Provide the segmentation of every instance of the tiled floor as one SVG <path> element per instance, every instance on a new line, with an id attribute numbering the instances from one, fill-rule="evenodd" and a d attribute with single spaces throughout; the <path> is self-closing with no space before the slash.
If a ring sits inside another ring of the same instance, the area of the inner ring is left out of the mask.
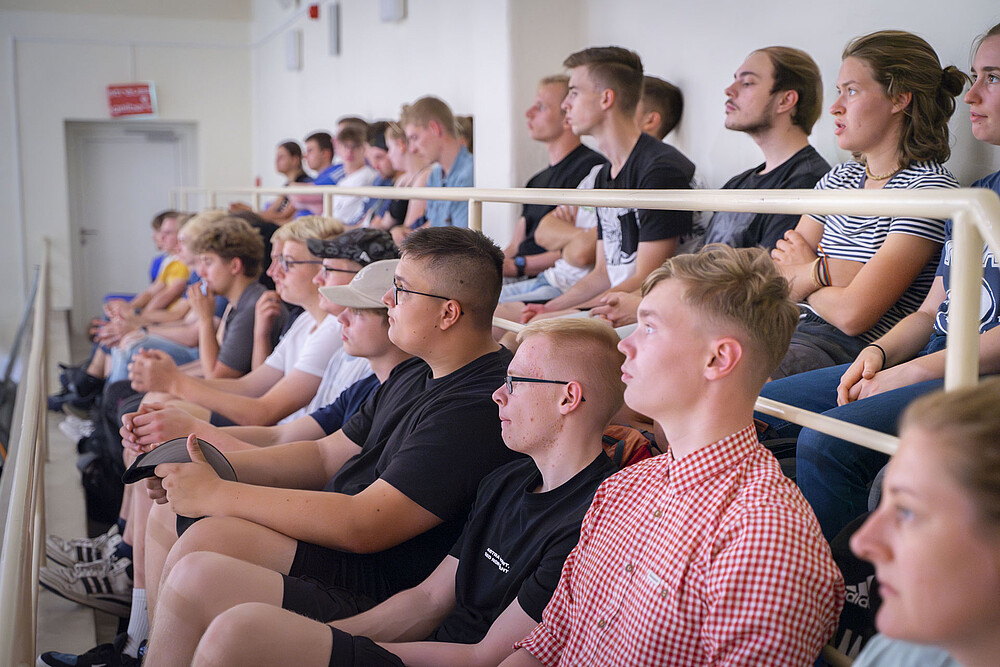
<path id="1" fill-rule="evenodd" d="M 48 419 L 49 458 L 45 471 L 46 531 L 68 537 L 86 535 L 86 520 L 83 495 L 79 473 L 76 467 L 76 443 L 71 441 L 58 428 L 62 416 L 49 412 Z M 66 600 L 44 589 L 40 589 L 36 648 L 39 653 L 52 650 L 74 653 L 83 652 L 94 646 L 97 641 L 109 641 L 117 626 L 117 619 Z M 49 380 L 50 392 L 58 388 L 57 362 L 77 361 L 86 357 L 89 349 L 88 344 L 81 335 L 70 339 L 65 313 L 53 311 L 50 321 L 50 336 L 48 348 L 48 360 L 52 369 Z"/>

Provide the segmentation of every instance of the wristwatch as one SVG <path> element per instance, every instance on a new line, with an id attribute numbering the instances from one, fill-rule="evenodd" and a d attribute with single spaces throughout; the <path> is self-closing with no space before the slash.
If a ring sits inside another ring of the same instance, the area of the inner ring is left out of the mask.
<path id="1" fill-rule="evenodd" d="M 526 260 L 524 256 L 518 255 L 513 258 L 514 263 L 517 271 L 517 276 L 520 277 L 525 276 Z"/>

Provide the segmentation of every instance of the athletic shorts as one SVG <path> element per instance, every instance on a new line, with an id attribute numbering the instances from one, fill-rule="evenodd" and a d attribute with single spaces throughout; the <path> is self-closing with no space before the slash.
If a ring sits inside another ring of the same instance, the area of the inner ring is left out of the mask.
<path id="1" fill-rule="evenodd" d="M 288 575 L 284 576 L 284 588 L 283 607 L 322 622 L 326 622 L 356 614 L 388 598 L 394 593 L 386 579 L 375 555 L 354 554 L 299 541 L 294 559 Z"/>
<path id="2" fill-rule="evenodd" d="M 396 656 L 378 645 L 368 638 L 352 636 L 335 628 L 331 627 L 333 638 L 330 661 L 329 662 L 330 667 L 404 667 L 404 663 Z"/>

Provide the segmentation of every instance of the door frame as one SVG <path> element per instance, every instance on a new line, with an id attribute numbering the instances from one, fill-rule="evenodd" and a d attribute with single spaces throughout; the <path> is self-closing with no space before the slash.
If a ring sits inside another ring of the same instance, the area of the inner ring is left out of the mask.
<path id="1" fill-rule="evenodd" d="M 85 144 L 92 142 L 121 140 L 131 135 L 142 134 L 153 137 L 169 133 L 179 140 L 179 160 L 177 182 L 185 186 L 197 183 L 197 123 L 188 121 L 130 120 L 87 121 L 65 120 L 64 127 L 67 162 L 70 273 L 72 277 L 72 307 L 70 319 L 71 330 L 75 332 L 85 332 L 90 319 L 100 314 L 86 312 L 82 249 L 79 241 L 83 225 L 81 205 L 84 195 L 80 175 L 83 168 L 82 160 L 85 153 Z M 164 201 L 160 209 L 168 208 L 170 202 Z"/>

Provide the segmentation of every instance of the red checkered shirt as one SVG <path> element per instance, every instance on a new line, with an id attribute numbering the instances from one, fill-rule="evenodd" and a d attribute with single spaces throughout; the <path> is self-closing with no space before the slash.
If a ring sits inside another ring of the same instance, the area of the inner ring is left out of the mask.
<path id="1" fill-rule="evenodd" d="M 677 461 L 668 453 L 633 465 L 602 483 L 582 524 L 580 541 L 567 559 L 557 588 L 534 632 L 516 644 L 547 665 L 811 665 L 835 629 L 844 597 L 844 582 L 810 508 L 793 483 L 784 477 L 775 458 L 758 443 L 753 425 Z"/>

